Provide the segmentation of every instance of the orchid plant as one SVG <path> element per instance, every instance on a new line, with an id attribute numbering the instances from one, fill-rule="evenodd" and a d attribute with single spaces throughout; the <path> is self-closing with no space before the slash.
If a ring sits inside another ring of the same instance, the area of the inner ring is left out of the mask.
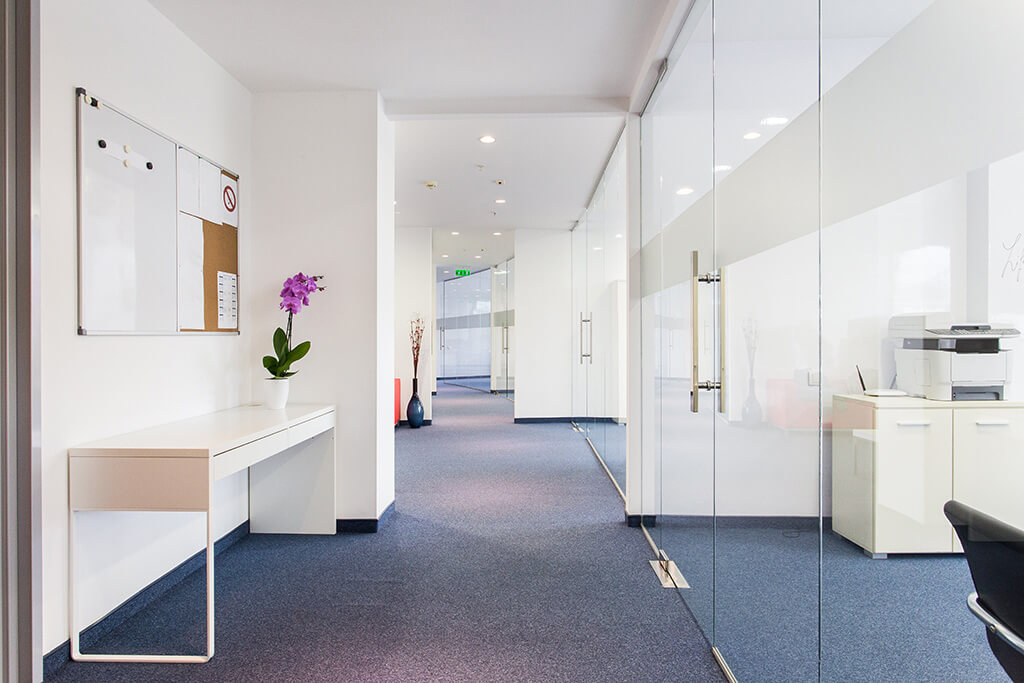
<path id="1" fill-rule="evenodd" d="M 284 281 L 280 296 L 280 309 L 288 312 L 286 329 L 277 328 L 273 337 L 273 345 L 276 356 L 266 355 L 261 361 L 273 378 L 281 379 L 289 377 L 297 373 L 290 369 L 293 363 L 304 357 L 310 349 L 310 341 L 304 341 L 296 346 L 292 346 L 292 330 L 293 316 L 299 313 L 305 306 L 309 306 L 309 294 L 326 289 L 317 284 L 324 276 L 307 276 L 300 272 Z"/>

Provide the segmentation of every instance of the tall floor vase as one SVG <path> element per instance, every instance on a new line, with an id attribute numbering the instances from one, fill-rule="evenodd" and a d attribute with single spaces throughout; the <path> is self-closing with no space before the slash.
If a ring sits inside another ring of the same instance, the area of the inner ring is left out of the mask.
<path id="1" fill-rule="evenodd" d="M 418 428 L 422 426 L 424 419 L 424 408 L 418 394 L 418 379 L 414 377 L 412 385 L 412 396 L 407 407 L 406 413 L 409 426 L 412 428 Z"/>

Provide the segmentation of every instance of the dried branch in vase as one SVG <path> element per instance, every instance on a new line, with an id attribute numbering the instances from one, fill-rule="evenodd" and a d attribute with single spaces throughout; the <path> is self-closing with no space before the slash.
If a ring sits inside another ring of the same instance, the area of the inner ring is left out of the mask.
<path id="1" fill-rule="evenodd" d="M 416 318 L 410 322 L 410 339 L 411 343 L 414 369 L 414 379 L 418 378 L 418 366 L 423 335 L 425 326 L 422 318 Z"/>

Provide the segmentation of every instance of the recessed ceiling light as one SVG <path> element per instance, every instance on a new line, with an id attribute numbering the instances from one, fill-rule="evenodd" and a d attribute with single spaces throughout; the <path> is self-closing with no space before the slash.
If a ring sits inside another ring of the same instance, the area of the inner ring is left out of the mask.
<path id="1" fill-rule="evenodd" d="M 500 236 L 503 234 L 500 232 L 495 232 L 494 231 L 493 236 Z"/>
<path id="2" fill-rule="evenodd" d="M 760 132 L 752 131 L 747 133 L 742 137 L 746 140 L 753 140 L 761 137 Z"/>
<path id="3" fill-rule="evenodd" d="M 759 122 L 763 126 L 779 126 L 788 123 L 789 119 L 785 117 L 779 117 L 768 117 L 764 118 Z"/>
<path id="4" fill-rule="evenodd" d="M 595 251 L 599 251 L 602 250 L 602 247 L 600 246 L 597 246 L 593 247 L 594 252 Z"/>
<path id="5" fill-rule="evenodd" d="M 442 254 L 441 258 L 448 258 L 448 254 Z"/>
<path id="6" fill-rule="evenodd" d="M 481 255 L 477 254 L 479 255 L 475 255 L 475 258 L 478 259 L 482 258 Z"/>
<path id="7" fill-rule="evenodd" d="M 458 236 L 460 233 L 457 231 L 452 231 L 450 234 L 453 236 Z"/>
<path id="8" fill-rule="evenodd" d="M 495 199 L 495 204 L 505 204 L 507 200 L 503 199 Z"/>
<path id="9" fill-rule="evenodd" d="M 486 144 L 493 144 L 496 140 L 494 136 L 488 134 L 483 136 L 479 138 L 480 142 Z"/>
<path id="10" fill-rule="evenodd" d="M 717 165 L 713 167 L 713 171 L 715 172 L 719 172 L 731 170 L 733 168 L 729 165 Z"/>
<path id="11" fill-rule="evenodd" d="M 624 236 L 621 234 L 616 234 L 615 237 L 617 238 L 621 238 Z"/>
<path id="12" fill-rule="evenodd" d="M 693 188 L 687 187 L 682 187 L 675 191 L 677 195 L 688 195 L 694 192 Z"/>

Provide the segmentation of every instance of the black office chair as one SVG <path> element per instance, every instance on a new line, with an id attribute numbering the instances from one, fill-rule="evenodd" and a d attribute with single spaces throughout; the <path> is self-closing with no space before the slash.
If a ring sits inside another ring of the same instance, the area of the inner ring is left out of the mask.
<path id="1" fill-rule="evenodd" d="M 968 606 L 971 612 L 985 624 L 989 644 L 998 661 L 1014 682 L 1024 682 L 1024 573 L 1024 532 L 1001 521 L 952 499 L 944 505 L 945 515 L 953 526 L 963 546 L 976 590 L 968 598 Z"/>

